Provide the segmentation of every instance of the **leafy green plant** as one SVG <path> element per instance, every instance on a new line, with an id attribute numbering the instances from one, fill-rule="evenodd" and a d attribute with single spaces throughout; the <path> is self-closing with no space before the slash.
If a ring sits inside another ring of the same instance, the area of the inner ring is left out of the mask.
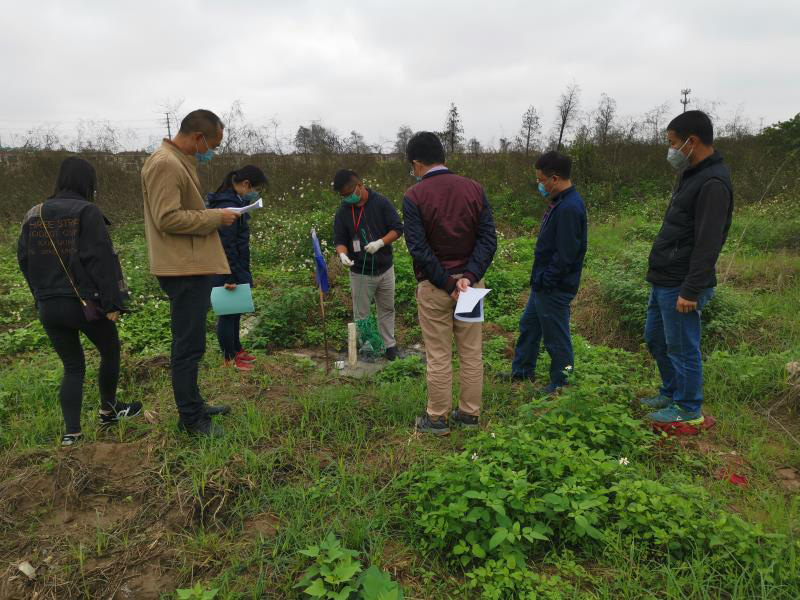
<path id="1" fill-rule="evenodd" d="M 311 546 L 299 552 L 315 561 L 294 588 L 304 588 L 303 592 L 310 597 L 337 600 L 357 599 L 362 600 L 403 600 L 402 588 L 386 574 L 373 565 L 364 572 L 357 558 L 357 552 L 344 548 L 332 532 L 318 545 Z M 362 574 L 356 579 L 358 573 Z"/>
<path id="2" fill-rule="evenodd" d="M 176 596 L 177 600 L 212 600 L 218 595 L 218 589 L 204 589 L 199 582 L 191 588 L 176 590 Z"/>
<path id="3" fill-rule="evenodd" d="M 562 600 L 563 583 L 558 576 L 549 577 L 535 573 L 527 568 L 524 564 L 520 564 L 512 557 L 502 560 L 488 560 L 485 564 L 466 573 L 468 589 L 476 589 L 480 591 L 482 598 L 491 600 Z"/>
<path id="4" fill-rule="evenodd" d="M 344 548 L 331 532 L 319 545 L 310 546 L 299 553 L 313 559 L 313 563 L 294 588 L 303 588 L 303 592 L 310 597 L 340 600 L 346 600 L 356 591 L 355 576 L 363 570 L 357 559 L 357 552 Z"/>
<path id="5" fill-rule="evenodd" d="M 403 600 L 404 596 L 402 589 L 398 583 L 392 580 L 390 576 L 373 565 L 361 574 L 358 581 L 358 586 L 360 598 L 364 600 Z"/>
<path id="6" fill-rule="evenodd" d="M 377 378 L 378 381 L 394 383 L 404 379 L 412 378 L 417 378 L 425 374 L 425 367 L 419 355 L 410 355 L 406 357 L 397 359 L 387 365 L 378 373 Z"/>

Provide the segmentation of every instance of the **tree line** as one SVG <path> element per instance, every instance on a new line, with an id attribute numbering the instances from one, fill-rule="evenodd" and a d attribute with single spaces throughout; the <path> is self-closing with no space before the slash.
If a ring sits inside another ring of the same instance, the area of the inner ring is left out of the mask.
<path id="1" fill-rule="evenodd" d="M 619 115 L 616 99 L 603 92 L 596 104 L 584 110 L 580 86 L 572 82 L 560 95 L 554 110 L 555 117 L 546 132 L 540 109 L 531 103 L 522 114 L 518 133 L 513 136 L 502 136 L 491 144 L 482 144 L 475 136 L 467 137 L 458 107 L 452 102 L 447 110 L 442 128 L 437 131 L 448 154 L 479 155 L 489 153 L 520 153 L 526 156 L 549 149 L 563 149 L 569 146 L 591 144 L 599 146 L 632 143 L 663 143 L 666 123 L 674 115 L 669 103 L 664 102 L 638 116 Z M 407 123 L 398 127 L 394 140 L 382 143 L 369 143 L 359 131 L 353 130 L 344 136 L 318 120 L 300 125 L 292 135 L 282 134 L 278 120 L 273 119 L 266 125 L 254 125 L 247 120 L 239 100 L 220 116 L 226 124 L 226 134 L 219 152 L 246 154 L 295 154 L 304 156 L 336 154 L 363 155 L 388 153 L 402 155 L 413 130 Z M 78 121 L 74 138 L 65 143 L 53 127 L 38 127 L 30 129 L 10 147 L 26 150 L 68 150 L 82 152 L 115 153 L 130 147 L 136 137 L 134 131 L 115 127 L 107 121 Z M 740 139 L 760 133 L 762 129 L 738 109 L 725 120 L 720 119 L 720 103 L 692 100 L 684 95 L 684 108 L 699 108 L 709 113 L 716 125 L 718 138 Z M 165 107 L 167 131 L 176 130 L 182 100 Z M 160 141 L 160 137 L 153 139 L 145 150 L 150 150 Z"/>

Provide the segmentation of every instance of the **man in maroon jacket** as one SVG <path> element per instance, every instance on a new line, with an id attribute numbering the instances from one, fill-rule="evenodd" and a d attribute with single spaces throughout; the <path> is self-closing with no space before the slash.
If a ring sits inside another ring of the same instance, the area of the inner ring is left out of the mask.
<path id="1" fill-rule="evenodd" d="M 449 435 L 451 425 L 477 428 L 482 401 L 483 373 L 482 350 L 482 326 L 480 322 L 465 322 L 454 318 L 454 311 L 459 293 L 470 287 L 483 287 L 483 276 L 491 263 L 497 247 L 496 232 L 491 209 L 482 187 L 476 182 L 450 172 L 445 165 L 445 153 L 439 137 L 430 132 L 418 132 L 407 143 L 407 156 L 418 183 L 407 190 L 403 200 L 404 230 L 418 283 L 417 294 L 418 315 L 426 350 L 428 395 L 427 411 L 414 423 L 417 431 L 439 435 Z M 460 359 L 460 389 L 459 408 L 452 411 L 452 344 L 454 336 Z"/>

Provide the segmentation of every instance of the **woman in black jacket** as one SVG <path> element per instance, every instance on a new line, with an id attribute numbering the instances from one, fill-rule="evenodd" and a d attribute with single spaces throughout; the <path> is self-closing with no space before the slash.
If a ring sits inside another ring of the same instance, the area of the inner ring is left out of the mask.
<path id="1" fill-rule="evenodd" d="M 214 285 L 233 290 L 239 284 L 253 284 L 250 268 L 249 227 L 250 214 L 244 214 L 231 225 L 220 227 L 219 235 L 227 257 L 231 274 L 217 276 Z M 227 174 L 216 192 L 208 195 L 207 204 L 210 208 L 239 208 L 251 204 L 259 198 L 259 189 L 267 184 L 267 178 L 261 169 L 252 165 L 248 165 Z M 239 338 L 240 324 L 240 314 L 218 316 L 217 333 L 219 344 L 224 356 L 224 364 L 242 371 L 252 370 L 255 358 L 243 349 Z"/>
<path id="2" fill-rule="evenodd" d="M 107 229 L 108 222 L 94 202 L 97 181 L 95 170 L 86 160 L 71 156 L 62 162 L 53 196 L 30 210 L 26 215 L 18 243 L 18 262 L 34 297 L 42 325 L 63 364 L 64 371 L 59 394 L 65 426 L 61 444 L 69 447 L 81 438 L 80 417 L 85 366 L 84 355 L 79 335 L 82 331 L 99 350 L 101 358 L 98 378 L 101 402 L 99 420 L 101 425 L 110 425 L 122 419 L 138 415 L 142 409 L 141 402 L 125 403 L 115 400 L 120 368 L 120 345 L 115 321 L 128 302 L 128 292 L 117 256 Z"/>

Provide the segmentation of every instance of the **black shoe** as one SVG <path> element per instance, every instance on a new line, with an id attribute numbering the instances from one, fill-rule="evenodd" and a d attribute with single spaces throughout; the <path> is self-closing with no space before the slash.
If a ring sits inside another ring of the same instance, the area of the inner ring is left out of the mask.
<path id="1" fill-rule="evenodd" d="M 499 381 L 514 382 L 524 381 L 535 382 L 535 374 L 527 375 L 522 375 L 511 372 L 502 372 L 495 375 L 495 376 Z"/>
<path id="2" fill-rule="evenodd" d="M 108 426 L 116 423 L 122 420 L 138 416 L 142 411 L 142 403 L 138 402 L 127 403 L 121 402 L 116 402 L 110 413 L 105 414 L 101 412 L 99 415 L 99 422 L 101 426 Z"/>
<path id="3" fill-rule="evenodd" d="M 398 346 L 394 346 L 386 349 L 384 355 L 386 359 L 390 362 L 402 357 Z"/>
<path id="4" fill-rule="evenodd" d="M 467 429 L 479 429 L 479 417 L 476 415 L 470 415 L 463 413 L 458 409 L 452 411 L 450 418 L 450 423 L 454 426 L 458 426 Z"/>
<path id="5" fill-rule="evenodd" d="M 193 423 L 188 424 L 179 421 L 178 425 L 178 429 L 190 435 L 200 437 L 216 437 L 222 435 L 223 430 L 220 426 L 213 422 L 211 418 L 206 415 L 199 420 Z"/>
<path id="6" fill-rule="evenodd" d="M 205 415 L 210 417 L 218 415 L 222 416 L 227 415 L 230 411 L 230 407 L 227 405 L 219 405 L 215 406 L 204 403 L 203 408 Z"/>
<path id="7" fill-rule="evenodd" d="M 415 423 L 415 431 L 422 433 L 430 433 L 439 436 L 449 435 L 450 431 L 446 416 L 437 418 L 429 416 L 426 411 L 422 416 L 416 418 Z"/>

